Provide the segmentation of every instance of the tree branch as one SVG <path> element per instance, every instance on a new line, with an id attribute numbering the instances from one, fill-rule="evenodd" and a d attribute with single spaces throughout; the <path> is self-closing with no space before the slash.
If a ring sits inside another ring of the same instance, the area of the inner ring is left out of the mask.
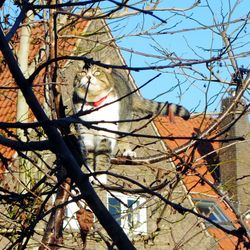
<path id="1" fill-rule="evenodd" d="M 96 216 L 100 222 L 112 239 L 119 249 L 135 249 L 134 247 L 124 232 L 115 220 L 110 214 L 107 209 L 102 202 L 89 182 L 87 177 L 83 173 L 80 168 L 72 154 L 66 145 L 57 129 L 53 126 L 45 126 L 44 124 L 43 128 L 49 139 L 49 140 L 53 142 L 53 146 L 52 150 L 56 155 L 62 162 L 65 167 L 71 178 L 76 184 L 81 192 L 85 200 Z M 6 40 L 2 30 L 0 30 L 0 48 L 12 74 L 17 84 L 20 88 L 25 98 L 27 103 L 33 112 L 38 121 L 47 121 L 49 120 L 44 111 L 41 107 L 32 90 L 31 85 L 33 83 L 25 79 L 20 69 Z"/>

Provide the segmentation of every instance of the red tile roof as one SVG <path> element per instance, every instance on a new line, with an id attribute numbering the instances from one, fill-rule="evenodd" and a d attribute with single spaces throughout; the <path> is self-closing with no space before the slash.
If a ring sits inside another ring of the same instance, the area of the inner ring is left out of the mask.
<path id="1" fill-rule="evenodd" d="M 1 53 L 0 51 L 0 117 L 0 122 L 16 122 L 16 109 L 17 95 L 18 89 L 10 72 L 8 67 L 5 63 Z M 59 37 L 58 42 L 58 55 L 71 55 L 76 48 L 76 46 L 78 39 L 73 37 L 75 35 L 80 35 L 86 27 L 87 21 L 80 20 L 75 22 L 74 26 L 69 26 L 62 30 L 60 34 L 68 35 L 65 37 Z M 39 58 L 39 54 L 44 46 L 46 41 L 45 26 L 45 22 L 38 22 L 31 25 L 32 30 L 29 53 L 29 64 L 36 62 L 36 65 L 42 63 L 47 59 L 45 57 Z M 43 69 L 39 74 L 34 81 L 33 85 L 34 87 L 34 91 L 39 101 L 42 103 L 44 100 L 43 90 L 44 86 L 44 76 L 45 72 Z M 10 148 L 0 145 L 0 154 L 5 158 L 9 159 L 13 156 L 15 151 Z M 11 41 L 13 51 L 17 52 L 19 47 L 20 31 L 19 29 Z M 32 119 L 33 116 L 30 111 L 29 117 Z M 0 131 L 1 134 L 5 134 L 5 131 L 1 130 Z M 1 172 L 1 166 L 0 168 L 0 174 Z"/>
<path id="2" fill-rule="evenodd" d="M 192 152 L 192 158 L 191 162 L 193 169 L 186 172 L 183 177 L 183 182 L 189 194 L 191 194 L 192 198 L 208 199 L 216 201 L 219 206 L 237 229 L 240 226 L 238 222 L 235 214 L 218 193 L 209 185 L 201 180 L 201 176 L 214 185 L 215 180 L 208 168 L 209 157 L 202 157 L 206 154 L 214 151 L 214 153 L 210 155 L 210 158 L 216 156 L 216 150 L 218 150 L 220 146 L 218 142 L 214 142 L 210 143 L 200 143 L 200 148 L 198 147 L 193 152 L 191 148 L 180 156 L 188 161 L 190 160 L 188 158 Z M 187 121 L 175 116 L 175 122 L 171 123 L 168 117 L 158 117 L 155 121 L 156 128 L 161 136 L 167 136 L 178 137 L 182 136 L 187 137 L 191 137 L 198 132 L 202 131 L 210 125 L 213 121 L 212 117 L 202 115 L 197 117 L 193 117 Z M 238 238 L 226 234 L 222 231 L 212 227 L 208 229 L 210 233 L 218 240 L 219 248 L 227 250 L 236 248 L 238 242 Z M 166 146 L 171 149 L 174 149 L 183 145 L 188 142 L 188 139 L 177 139 L 173 140 L 165 140 Z M 178 160 L 174 163 L 179 164 Z"/>
<path id="3" fill-rule="evenodd" d="M 208 116 L 204 117 L 205 116 L 201 114 L 200 116 L 192 117 L 189 120 L 185 121 L 181 118 L 180 117 L 176 117 L 174 118 L 174 122 L 170 122 L 170 120 L 166 117 L 158 117 L 155 121 L 156 124 L 159 131 L 162 136 L 188 137 L 192 137 L 195 134 L 197 134 L 197 132 L 202 131 L 210 125 L 214 120 L 212 117 Z M 186 143 L 190 139 L 180 139 L 176 140 L 166 141 L 169 148 L 173 149 L 182 145 Z"/>

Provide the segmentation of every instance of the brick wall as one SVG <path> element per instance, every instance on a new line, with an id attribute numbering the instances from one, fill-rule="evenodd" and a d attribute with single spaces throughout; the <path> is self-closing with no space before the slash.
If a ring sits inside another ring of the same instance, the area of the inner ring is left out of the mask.
<path id="1" fill-rule="evenodd" d="M 250 138 L 250 128 L 247 114 L 245 114 L 239 118 L 245 106 L 245 102 L 241 101 L 237 106 L 232 113 L 228 115 L 221 125 L 221 128 L 225 128 L 227 126 L 237 118 L 239 119 L 222 137 L 226 139 L 237 137 L 243 137 L 246 139 L 244 141 L 226 142 L 221 144 L 223 148 L 220 153 L 220 162 L 221 160 L 220 168 L 221 180 L 223 187 L 229 194 L 232 198 L 235 203 L 235 205 L 241 213 L 249 209 L 250 205 L 250 152 L 249 154 L 250 144 L 249 140 Z M 225 98 L 222 103 L 222 111 L 232 102 L 232 98 Z"/>

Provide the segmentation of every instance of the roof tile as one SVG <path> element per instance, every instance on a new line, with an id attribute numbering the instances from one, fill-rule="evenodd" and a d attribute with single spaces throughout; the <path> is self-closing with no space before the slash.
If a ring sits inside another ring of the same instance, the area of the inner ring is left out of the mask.
<path id="1" fill-rule="evenodd" d="M 1 52 L 0 55 L 0 118 L 0 122 L 16 122 L 16 104 L 18 88 L 17 87 L 8 68 L 5 64 Z M 83 31 L 87 24 L 87 21 L 80 20 L 74 25 L 74 29 L 70 29 L 70 25 L 62 30 L 64 34 L 66 34 L 68 38 L 59 38 L 58 43 L 58 47 L 59 55 L 71 55 L 76 47 L 77 38 L 71 37 L 74 35 L 80 35 Z M 45 40 L 46 35 L 44 31 L 46 23 L 42 22 L 36 22 L 32 27 L 32 32 L 30 45 L 29 60 L 29 64 L 37 60 L 39 64 L 46 60 L 45 56 L 43 59 L 37 57 L 39 54 L 41 49 L 45 44 Z M 41 104 L 44 100 L 43 92 L 44 76 L 45 70 L 43 70 L 36 78 L 34 81 L 34 92 Z M 0 144 L 0 152 L 3 156 L 7 158 L 11 158 L 15 151 Z M 17 51 L 19 46 L 20 30 L 14 35 L 11 43 L 14 51 Z"/>
<path id="2" fill-rule="evenodd" d="M 212 175 L 208 170 L 209 158 L 204 156 L 204 159 L 199 159 L 207 153 L 219 149 L 219 143 L 217 142 L 205 143 L 201 142 L 199 147 L 195 150 L 194 157 L 192 164 L 192 168 L 193 166 L 197 172 L 189 171 L 183 177 L 183 181 L 188 191 L 192 196 L 194 198 L 203 198 L 215 200 L 219 206 L 229 219 L 233 222 L 234 226 L 239 227 L 238 221 L 235 214 L 224 201 L 222 197 L 213 189 L 207 184 L 202 182 L 200 176 L 204 177 L 204 178 L 212 183 L 215 181 Z M 178 117 L 175 118 L 175 122 L 171 123 L 167 117 L 160 117 L 155 120 L 155 124 L 161 136 L 174 136 L 172 137 L 185 136 L 190 137 L 202 131 L 206 128 L 213 122 L 214 118 L 201 115 L 202 116 L 194 117 L 186 121 Z M 220 249 L 235 249 L 238 243 L 238 239 L 232 235 L 226 234 L 217 228 L 209 227 L 209 231 L 214 237 L 218 239 L 218 242 Z M 189 139 L 176 139 L 174 140 L 165 140 L 166 145 L 171 149 L 173 149 L 186 143 Z M 191 153 L 191 150 L 189 150 L 185 153 Z"/>

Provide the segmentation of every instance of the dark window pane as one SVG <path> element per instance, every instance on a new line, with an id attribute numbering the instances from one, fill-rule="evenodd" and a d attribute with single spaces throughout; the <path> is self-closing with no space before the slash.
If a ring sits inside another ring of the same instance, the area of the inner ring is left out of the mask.
<path id="1" fill-rule="evenodd" d="M 108 199 L 108 209 L 110 213 L 113 217 L 118 223 L 120 226 L 121 224 L 121 203 L 116 199 L 112 197 L 111 197 L 109 198 Z"/>
<path id="2" fill-rule="evenodd" d="M 216 203 L 216 202 L 211 201 L 207 201 L 203 200 L 205 201 L 198 201 L 197 200 L 196 205 L 198 212 L 207 217 L 214 222 L 219 224 L 226 225 L 227 228 L 233 228 L 233 226 L 232 224 L 227 218 L 224 214 L 222 210 L 220 209 Z"/>
<path id="3" fill-rule="evenodd" d="M 136 201 L 135 199 L 128 199 L 127 202 L 128 207 L 131 208 L 132 208 L 133 204 L 137 202 Z"/>
<path id="4" fill-rule="evenodd" d="M 133 207 L 136 207 L 136 200 L 134 199 L 129 198 L 127 201 L 128 209 L 128 222 L 129 228 L 133 228 L 133 227 L 135 223 L 134 218 L 134 214 Z"/>

